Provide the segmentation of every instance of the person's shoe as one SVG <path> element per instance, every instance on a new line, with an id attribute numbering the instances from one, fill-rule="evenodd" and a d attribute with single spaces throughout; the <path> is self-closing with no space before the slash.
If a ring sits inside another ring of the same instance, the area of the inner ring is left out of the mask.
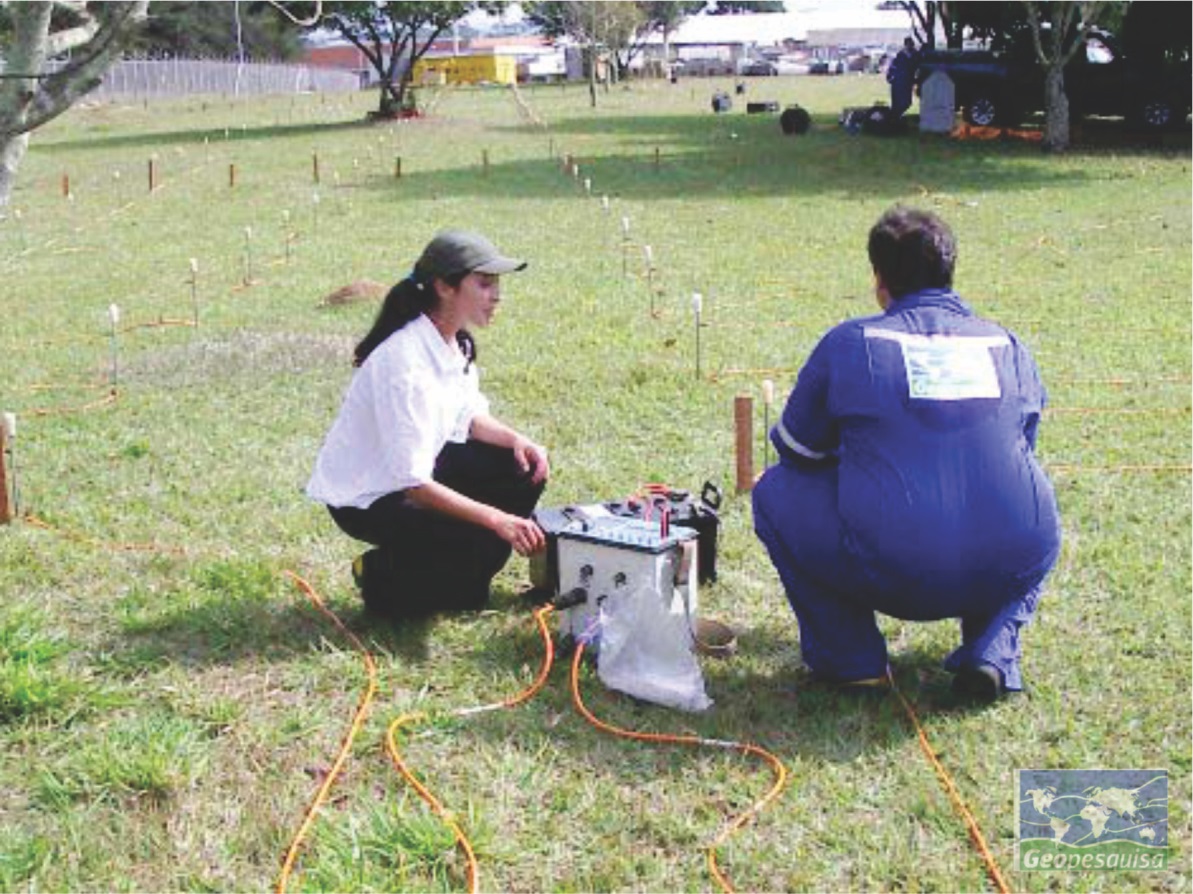
<path id="1" fill-rule="evenodd" d="M 993 702 L 1006 692 L 1001 673 L 996 667 L 986 662 L 974 666 L 962 667 L 956 672 L 951 687 L 954 694 L 965 699 L 982 702 Z"/>
<path id="2" fill-rule="evenodd" d="M 891 687 L 891 679 L 889 673 L 881 676 L 851 679 L 840 679 L 819 674 L 813 671 L 811 675 L 811 682 L 830 687 L 842 692 L 887 692 Z"/>
<path id="3" fill-rule="evenodd" d="M 886 690 L 890 688 L 890 681 L 888 677 L 884 677 L 864 678 L 837 682 L 835 685 L 842 689 L 849 690 Z"/>

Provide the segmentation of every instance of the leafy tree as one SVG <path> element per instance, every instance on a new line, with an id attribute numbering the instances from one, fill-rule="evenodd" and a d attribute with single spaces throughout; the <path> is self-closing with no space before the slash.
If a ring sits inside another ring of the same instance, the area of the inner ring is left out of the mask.
<path id="1" fill-rule="evenodd" d="M 618 75 L 624 73 L 643 48 L 647 39 L 654 33 L 663 31 L 665 55 L 669 54 L 669 35 L 684 18 L 704 7 L 704 0 L 693 2 L 584 2 L 574 0 L 570 2 L 533 2 L 523 5 L 527 17 L 549 37 L 570 37 L 589 48 L 590 60 L 595 57 L 598 47 L 603 47 L 612 53 Z M 596 105 L 595 67 L 589 62 L 591 102 Z"/>
<path id="2" fill-rule="evenodd" d="M 99 84 L 105 72 L 119 56 L 125 43 L 145 18 L 149 1 L 96 3 L 61 0 L 57 2 L 25 2 L 6 4 L 6 24 L 0 36 L 0 193 L 0 212 L 8 207 L 15 178 L 27 148 L 29 133 L 66 111 L 72 104 Z"/>
<path id="3" fill-rule="evenodd" d="M 773 13 L 785 11 L 786 6 L 785 2 L 768 2 L 768 0 L 756 0 L 752 2 L 748 0 L 717 0 L 708 5 L 707 12 L 712 15 L 727 14 Z"/>
<path id="4" fill-rule="evenodd" d="M 948 39 L 948 45 L 960 47 L 962 40 L 959 28 L 954 27 L 949 12 L 950 8 L 960 4 L 939 2 L 935 0 L 928 0 L 922 5 L 916 0 L 889 0 L 880 4 L 878 8 L 889 10 L 904 10 L 909 16 L 914 39 L 919 45 L 930 49 L 935 47 L 938 17 Z"/>
<path id="5" fill-rule="evenodd" d="M 665 62 L 670 62 L 670 37 L 672 32 L 677 29 L 684 19 L 700 11 L 705 5 L 704 0 L 694 0 L 694 2 L 672 2 L 672 0 L 662 0 L 662 2 L 645 2 L 639 4 L 643 10 L 650 33 L 661 31 L 663 36 L 663 58 Z"/>
<path id="6" fill-rule="evenodd" d="M 177 2 L 159 0 L 153 3 L 144 26 L 131 39 L 127 48 L 130 52 L 151 56 L 193 58 L 234 56 L 242 46 L 247 59 L 289 60 L 297 58 L 301 52 L 298 31 L 271 11 L 267 3 L 236 4 L 227 2 L 211 3 Z"/>
<path id="7" fill-rule="evenodd" d="M 1120 40 L 1125 52 L 1136 59 L 1153 61 L 1160 65 L 1183 65 L 1187 67 L 1193 57 L 1193 4 L 1186 2 L 1132 2 L 1127 7 L 1119 32 Z"/>
<path id="8" fill-rule="evenodd" d="M 379 76 L 380 81 L 379 116 L 390 116 L 405 106 L 415 63 L 424 56 L 434 42 L 470 11 L 479 8 L 496 11 L 503 7 L 502 3 L 458 2 L 404 2 L 377 0 L 377 2 L 322 2 L 322 17 L 307 29 L 330 29 L 358 48 Z M 297 15 L 312 15 L 314 4 L 290 4 L 290 12 Z"/>

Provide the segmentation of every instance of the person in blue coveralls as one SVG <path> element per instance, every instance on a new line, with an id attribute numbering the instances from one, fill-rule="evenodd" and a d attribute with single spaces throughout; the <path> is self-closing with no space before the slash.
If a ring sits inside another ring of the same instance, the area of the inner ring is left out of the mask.
<path id="1" fill-rule="evenodd" d="M 770 436 L 780 461 L 763 473 L 753 492 L 755 529 L 778 572 L 799 624 L 802 655 L 814 678 L 844 685 L 882 685 L 889 681 L 887 649 L 874 613 L 910 620 L 960 619 L 961 645 L 946 658 L 956 693 L 985 700 L 1022 688 L 1019 635 L 1035 611 L 1045 578 L 1059 555 L 1061 535 L 1053 487 L 1033 455 L 1046 394 L 1032 354 L 1009 330 L 979 317 L 951 290 L 957 247 L 948 225 L 932 213 L 898 206 L 884 213 L 869 233 L 868 248 L 881 314 L 844 322 L 828 332 L 813 349 Z"/>
<path id="2" fill-rule="evenodd" d="M 886 80 L 891 86 L 891 109 L 894 117 L 899 118 L 909 109 L 912 103 L 915 76 L 919 63 L 919 54 L 914 39 L 908 36 L 904 41 L 903 49 L 899 51 L 889 65 L 886 75 Z"/>

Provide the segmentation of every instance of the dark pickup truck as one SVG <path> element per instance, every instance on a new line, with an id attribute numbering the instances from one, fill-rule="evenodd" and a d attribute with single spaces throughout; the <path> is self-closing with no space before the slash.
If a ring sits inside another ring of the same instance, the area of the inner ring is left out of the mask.
<path id="1" fill-rule="evenodd" d="M 1180 72 L 1159 63 L 1143 64 L 1124 55 L 1111 34 L 1093 29 L 1065 68 L 1064 81 L 1072 118 L 1088 115 L 1122 116 L 1135 125 L 1153 129 L 1184 127 L 1190 107 L 1193 85 L 1187 63 Z M 956 104 L 968 122 L 980 126 L 1011 126 L 1021 123 L 1028 115 L 1045 110 L 1044 67 L 1037 61 L 1029 33 L 1021 33 L 1002 50 L 928 50 L 921 56 L 917 79 L 920 83 L 937 70 L 947 73 L 954 83 Z"/>

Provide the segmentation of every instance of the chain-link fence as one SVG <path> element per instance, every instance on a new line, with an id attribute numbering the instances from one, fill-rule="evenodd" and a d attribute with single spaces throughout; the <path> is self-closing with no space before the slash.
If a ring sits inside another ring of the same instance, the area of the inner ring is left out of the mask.
<path id="1" fill-rule="evenodd" d="M 346 92 L 358 90 L 362 83 L 355 72 L 300 65 L 257 63 L 241 63 L 233 61 L 173 59 L 165 60 L 129 59 L 115 62 L 91 96 L 98 99 L 200 94 L 235 95 L 286 94 L 310 92 Z"/>

